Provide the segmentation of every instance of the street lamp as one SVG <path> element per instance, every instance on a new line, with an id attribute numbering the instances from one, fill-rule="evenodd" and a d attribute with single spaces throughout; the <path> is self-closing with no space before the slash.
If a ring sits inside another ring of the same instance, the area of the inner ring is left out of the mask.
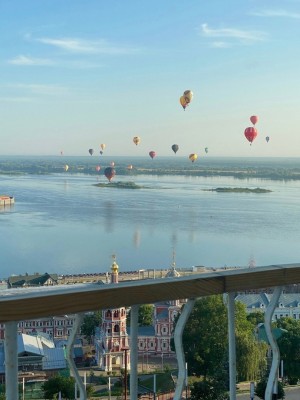
<path id="1" fill-rule="evenodd" d="M 125 353 L 125 374 L 124 378 L 125 382 L 124 381 L 125 396 L 125 400 L 127 400 L 127 353 L 129 349 L 129 347 L 123 347 L 122 349 Z"/>

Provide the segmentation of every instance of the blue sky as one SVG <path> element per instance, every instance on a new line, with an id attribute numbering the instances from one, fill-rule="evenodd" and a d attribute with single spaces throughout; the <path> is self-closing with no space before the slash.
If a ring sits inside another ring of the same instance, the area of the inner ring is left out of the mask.
<path id="1" fill-rule="evenodd" d="M 5 0 L 0 3 L 0 106 L 1 141 L 0 154 L 58 155 L 62 149 L 65 155 L 88 155 L 88 148 L 94 148 L 96 155 L 100 150 L 100 143 L 106 143 L 105 155 L 144 156 L 152 149 L 162 156 L 172 155 L 171 145 L 177 143 L 180 147 L 178 155 L 186 156 L 194 152 L 203 157 L 205 147 L 209 148 L 208 156 L 300 156 L 299 128 L 300 90 L 300 0 L 273 1 L 243 0 L 212 1 L 142 0 L 42 0 Z M 244 129 L 251 125 L 250 115 L 259 115 L 258 136 L 251 147 L 244 136 Z M 193 102 L 183 112 L 178 99 L 187 88 L 194 92 Z M 133 136 L 140 136 L 142 142 L 136 147 L 132 141 Z M 267 144 L 265 136 L 271 137 Z"/>

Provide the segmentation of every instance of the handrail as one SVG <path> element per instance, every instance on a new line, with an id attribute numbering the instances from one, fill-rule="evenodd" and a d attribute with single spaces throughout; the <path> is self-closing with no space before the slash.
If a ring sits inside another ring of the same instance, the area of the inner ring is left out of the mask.
<path id="1" fill-rule="evenodd" d="M 289 264 L 263 267 L 237 269 L 233 270 L 223 270 L 183 277 L 168 278 L 122 282 L 118 284 L 95 284 L 61 285 L 49 287 L 18 289 L 8 289 L 0 292 L 0 322 L 17 321 L 45 317 L 51 315 L 57 315 L 72 314 L 106 308 L 114 308 L 139 304 L 147 304 L 165 300 L 172 300 L 205 296 L 230 292 L 234 292 L 300 283 L 300 264 Z"/>

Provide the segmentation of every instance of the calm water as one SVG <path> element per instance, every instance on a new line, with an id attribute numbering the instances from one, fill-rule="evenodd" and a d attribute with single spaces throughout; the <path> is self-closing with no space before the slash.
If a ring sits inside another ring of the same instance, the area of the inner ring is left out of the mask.
<path id="1" fill-rule="evenodd" d="M 173 248 L 176 254 L 177 267 L 190 267 L 194 265 L 217 267 L 228 265 L 248 266 L 250 262 L 260 265 L 300 262 L 300 181 L 279 181 L 252 179 L 240 180 L 229 177 L 216 177 L 212 178 L 169 175 L 160 176 L 156 175 L 116 176 L 116 181 L 131 181 L 147 187 L 139 190 L 104 188 L 93 186 L 98 182 L 107 182 L 103 175 L 62 172 L 62 159 L 53 158 L 50 163 L 58 171 L 50 174 L 26 174 L 14 175 L 0 174 L 0 193 L 14 195 L 17 203 L 11 208 L 0 209 L 0 256 L 1 264 L 0 277 L 6 277 L 12 274 L 43 272 L 69 273 L 102 272 L 107 271 L 112 262 L 111 255 L 115 253 L 121 270 L 135 270 L 141 268 L 165 268 L 171 265 Z M 230 193 L 219 193 L 203 190 L 226 186 L 271 189 L 271 193 L 260 194 Z M 9 165 L 22 169 L 29 159 L 34 163 L 44 163 L 42 159 L 8 158 Z M 67 160 L 70 165 L 81 165 L 85 163 L 93 169 L 97 163 L 96 159 L 81 157 Z M 167 159 L 160 161 L 162 167 L 170 168 L 171 162 Z M 210 165 L 222 165 L 222 160 L 210 161 Z M 115 160 L 118 169 L 118 162 L 127 164 L 131 160 Z M 0 156 L 0 165 L 7 162 L 6 158 Z M 236 166 L 242 165 L 243 160 L 234 160 Z M 290 160 L 286 160 L 286 166 L 295 166 Z M 138 160 L 149 167 L 149 160 Z M 179 160 L 180 165 L 187 161 Z"/>

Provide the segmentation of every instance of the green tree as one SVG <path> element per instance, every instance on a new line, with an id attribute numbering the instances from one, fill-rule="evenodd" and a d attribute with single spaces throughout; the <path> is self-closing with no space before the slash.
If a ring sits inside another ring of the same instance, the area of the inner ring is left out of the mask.
<path id="1" fill-rule="evenodd" d="M 96 327 L 100 325 L 102 320 L 101 313 L 101 311 L 96 311 L 92 313 L 90 313 L 85 315 L 84 318 L 81 328 L 81 332 L 86 338 L 89 342 L 91 341 L 91 337 L 95 334 Z"/>
<path id="2" fill-rule="evenodd" d="M 192 313 L 185 327 L 183 337 L 183 345 L 190 372 L 203 376 L 204 380 L 215 375 L 221 365 L 228 363 L 228 332 L 227 309 L 223 301 L 223 297 L 219 295 L 200 298 L 196 302 Z M 258 343 L 254 335 L 253 324 L 247 320 L 247 315 L 245 307 L 242 303 L 237 302 L 235 309 L 236 337 L 237 351 L 237 366 L 238 376 L 240 379 L 249 378 L 253 379 L 257 377 L 260 369 L 266 365 L 265 354 L 266 350 L 266 346 Z"/>
<path id="3" fill-rule="evenodd" d="M 277 341 L 284 367 L 284 374 L 288 379 L 289 383 L 297 382 L 300 378 L 300 321 L 289 317 L 282 318 L 277 320 L 276 324 L 278 328 L 284 329 L 285 331 L 282 335 Z"/>
<path id="4" fill-rule="evenodd" d="M 219 381 L 218 379 L 211 378 L 196 382 L 191 386 L 191 400 L 229 400 L 228 390 L 223 380 Z"/>
<path id="5" fill-rule="evenodd" d="M 138 317 L 138 325 L 141 326 L 151 326 L 153 323 L 153 310 L 154 306 L 151 304 L 145 304 L 139 306 Z M 130 310 L 127 317 L 127 326 L 130 326 L 131 310 Z"/>
<path id="6" fill-rule="evenodd" d="M 53 399 L 55 395 L 57 395 L 60 391 L 61 393 L 63 398 L 67 399 L 68 400 L 74 399 L 74 389 L 75 381 L 73 377 L 66 377 L 59 375 L 55 375 L 55 376 L 48 379 L 48 381 L 43 384 L 42 388 L 44 392 L 44 399 Z"/>
<path id="7" fill-rule="evenodd" d="M 267 378 L 265 375 L 256 385 L 255 391 L 256 397 L 257 395 L 260 399 L 264 399 L 265 397 L 265 392 L 267 384 Z M 283 399 L 285 398 L 285 394 L 282 383 L 279 380 L 278 385 L 278 394 L 277 398 L 279 399 Z"/>
<path id="8" fill-rule="evenodd" d="M 264 312 L 260 311 L 254 311 L 256 312 L 252 312 L 247 315 L 247 320 L 252 323 L 252 324 L 254 328 L 257 327 L 258 324 L 263 323 L 264 323 Z"/>

